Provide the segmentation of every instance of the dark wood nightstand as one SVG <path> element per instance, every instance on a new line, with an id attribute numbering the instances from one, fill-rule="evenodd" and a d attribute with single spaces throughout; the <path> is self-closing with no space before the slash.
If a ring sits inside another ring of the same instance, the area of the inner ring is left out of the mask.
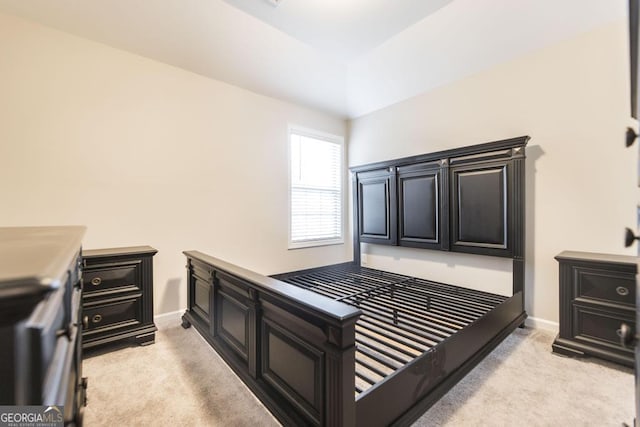
<path id="1" fill-rule="evenodd" d="M 158 251 L 148 246 L 106 249 L 83 250 L 83 348 L 90 348 L 100 345 L 130 340 L 142 345 L 153 344 L 156 328 L 153 318 L 153 257 Z"/>
<path id="2" fill-rule="evenodd" d="M 590 355 L 631 367 L 634 367 L 634 352 L 632 348 L 626 348 L 621 345 L 622 324 L 635 325 L 635 303 L 636 293 L 635 278 L 637 267 L 635 257 L 627 256 L 565 251 L 555 257 L 560 263 L 559 287 L 560 295 L 560 331 L 552 346 L 555 353 L 571 356 L 579 356 Z"/>

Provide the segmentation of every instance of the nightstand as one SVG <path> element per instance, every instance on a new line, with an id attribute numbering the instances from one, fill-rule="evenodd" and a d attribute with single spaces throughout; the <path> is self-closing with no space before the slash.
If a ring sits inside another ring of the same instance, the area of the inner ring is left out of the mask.
<path id="1" fill-rule="evenodd" d="M 560 298 L 560 331 L 553 344 L 553 352 L 570 356 L 579 356 L 590 355 L 631 367 L 634 365 L 634 349 L 621 346 L 622 324 L 635 325 L 635 299 L 636 291 L 635 280 L 637 258 L 630 256 L 565 251 L 555 257 L 560 266 L 559 284 Z"/>
<path id="2" fill-rule="evenodd" d="M 129 340 L 142 345 L 153 344 L 155 337 L 156 327 L 153 320 L 153 257 L 158 251 L 150 246 L 140 246 L 108 249 L 86 250 L 82 251 L 83 261 L 83 349 Z"/>

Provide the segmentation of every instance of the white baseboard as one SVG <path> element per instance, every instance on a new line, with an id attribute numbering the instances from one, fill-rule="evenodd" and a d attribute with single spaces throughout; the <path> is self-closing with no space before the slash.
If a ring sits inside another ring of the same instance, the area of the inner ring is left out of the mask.
<path id="1" fill-rule="evenodd" d="M 165 313 L 154 316 L 154 322 L 158 330 L 163 330 L 180 325 L 181 323 L 181 316 L 184 312 L 184 310 L 179 310 L 173 312 Z"/>
<path id="2" fill-rule="evenodd" d="M 556 334 L 559 330 L 559 323 L 550 321 L 544 319 L 533 317 L 528 317 L 525 321 L 525 325 L 528 327 L 556 332 Z"/>

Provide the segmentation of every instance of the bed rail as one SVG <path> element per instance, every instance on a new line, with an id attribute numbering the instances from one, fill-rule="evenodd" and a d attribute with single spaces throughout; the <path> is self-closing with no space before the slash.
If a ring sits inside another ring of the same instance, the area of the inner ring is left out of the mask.
<path id="1" fill-rule="evenodd" d="M 355 359 L 355 324 L 361 313 L 359 309 L 269 277 L 264 276 L 196 251 L 186 251 L 188 286 L 188 308 L 183 317 L 183 327 L 194 326 L 277 418 L 285 425 L 313 425 L 346 426 L 355 425 L 356 411 L 354 393 Z"/>

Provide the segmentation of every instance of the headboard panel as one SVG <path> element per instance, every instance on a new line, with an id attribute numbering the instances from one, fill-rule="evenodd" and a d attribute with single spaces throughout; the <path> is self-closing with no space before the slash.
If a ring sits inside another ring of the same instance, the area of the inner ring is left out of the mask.
<path id="1" fill-rule="evenodd" d="M 353 224 L 354 262 L 359 265 L 361 261 L 361 243 L 392 245 L 513 258 L 513 294 L 524 290 L 525 192 L 525 148 L 530 136 L 514 138 L 352 167 L 353 197 Z"/>

